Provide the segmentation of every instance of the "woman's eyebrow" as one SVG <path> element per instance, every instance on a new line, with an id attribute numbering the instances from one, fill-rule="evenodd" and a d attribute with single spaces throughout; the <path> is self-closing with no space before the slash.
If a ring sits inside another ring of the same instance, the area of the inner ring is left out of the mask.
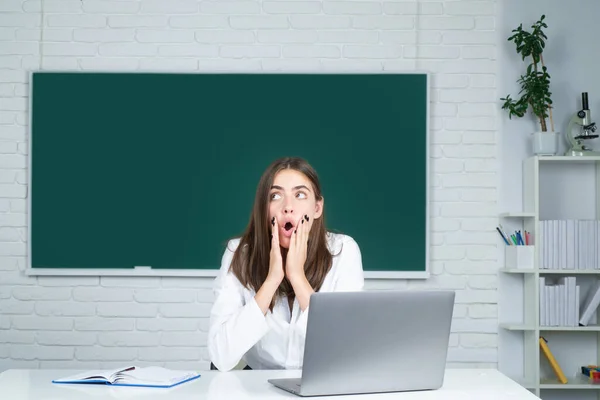
<path id="1" fill-rule="evenodd" d="M 304 189 L 308 191 L 310 191 L 310 190 L 307 186 L 303 185 L 298 185 L 293 188 L 294 192 L 295 190 Z"/>
<path id="2" fill-rule="evenodd" d="M 310 189 L 305 185 L 299 185 L 294 187 L 291 189 L 294 191 L 301 189 L 304 189 L 310 191 Z M 283 187 L 277 185 L 273 185 L 272 184 L 271 189 L 284 190 Z"/>

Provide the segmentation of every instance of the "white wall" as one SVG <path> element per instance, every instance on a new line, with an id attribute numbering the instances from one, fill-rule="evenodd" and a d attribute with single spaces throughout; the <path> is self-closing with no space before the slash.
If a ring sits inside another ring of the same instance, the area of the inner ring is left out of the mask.
<path id="1" fill-rule="evenodd" d="M 432 210 L 433 222 L 432 277 L 426 281 L 367 281 L 368 289 L 449 288 L 458 291 L 448 360 L 451 366 L 496 366 L 497 357 L 497 308 L 496 279 L 498 238 L 495 231 L 498 193 L 497 98 L 497 7 L 496 1 L 219 1 L 165 0 L 143 1 L 37 1 L 1 0 L 0 9 L 0 297 L 0 368 L 95 368 L 132 363 L 184 368 L 207 368 L 206 334 L 211 303 L 210 279 L 193 278 L 30 278 L 23 275 L 26 259 L 26 237 L 28 73 L 34 69 L 203 71 L 228 70 L 410 70 L 416 67 L 432 72 Z"/>
<path id="2" fill-rule="evenodd" d="M 523 62 L 516 52 L 514 43 L 506 41 L 513 30 L 523 23 L 523 28 L 528 30 L 545 13 L 548 26 L 544 31 L 548 37 L 543 57 L 551 78 L 551 89 L 554 106 L 553 113 L 555 130 L 561 133 L 559 140 L 559 153 L 563 154 L 567 147 L 565 136 L 569 120 L 573 114 L 581 108 L 581 92 L 588 92 L 592 121 L 600 121 L 600 79 L 597 75 L 597 67 L 600 63 L 600 54 L 598 50 L 597 36 L 593 28 L 600 13 L 600 3 L 595 0 L 576 0 L 568 2 L 561 0 L 503 0 L 497 17 L 499 32 L 498 61 L 499 65 L 498 84 L 498 99 L 509 94 L 517 100 L 520 87 L 517 81 L 526 71 L 530 58 Z M 522 160 L 532 154 L 530 133 L 540 129 L 537 121 L 530 113 L 522 119 L 514 118 L 509 120 L 507 111 L 500 109 L 500 132 L 502 179 L 499 201 L 501 210 L 518 211 L 522 209 L 522 188 L 521 184 Z M 579 190 L 584 190 L 584 195 L 578 198 L 593 199 L 590 195 L 593 191 L 585 191 L 591 175 L 587 174 L 580 180 Z M 600 139 L 589 140 L 586 144 L 600 151 Z M 547 214 L 542 211 L 542 218 L 548 218 Z M 575 196 L 572 202 L 574 207 L 577 203 Z M 549 131 L 551 121 L 547 120 Z"/>

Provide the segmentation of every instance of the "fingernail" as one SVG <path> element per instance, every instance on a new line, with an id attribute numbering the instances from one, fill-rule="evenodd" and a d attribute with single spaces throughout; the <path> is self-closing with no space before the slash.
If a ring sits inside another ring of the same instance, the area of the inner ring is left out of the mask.
<path id="1" fill-rule="evenodd" d="M 305 214 L 306 220 L 307 221 L 309 221 L 309 217 L 306 215 Z"/>
<path id="2" fill-rule="evenodd" d="M 293 232 L 296 233 L 298 231 L 296 230 Z"/>
<path id="3" fill-rule="evenodd" d="M 273 217 L 272 220 L 272 224 L 274 227 L 275 221 L 275 217 Z"/>
<path id="4" fill-rule="evenodd" d="M 302 220 L 301 223 L 304 223 L 304 220 Z"/>

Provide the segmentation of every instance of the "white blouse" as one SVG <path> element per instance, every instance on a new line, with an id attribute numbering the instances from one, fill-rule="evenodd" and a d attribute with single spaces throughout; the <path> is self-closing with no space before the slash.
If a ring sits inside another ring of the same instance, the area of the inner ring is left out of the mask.
<path id="1" fill-rule="evenodd" d="M 253 369 L 302 369 L 307 318 L 310 306 L 302 312 L 296 297 L 291 313 L 287 298 L 278 298 L 273 308 L 264 315 L 254 299 L 256 292 L 245 288 L 229 269 L 234 252 L 239 244 L 240 239 L 234 239 L 229 242 L 222 258 L 221 267 L 214 284 L 215 301 L 211 310 L 208 340 L 208 353 L 213 364 L 221 371 L 232 370 L 242 359 Z M 328 247 L 333 256 L 332 265 L 322 284 L 320 292 L 357 291 L 363 290 L 364 282 L 361 254 L 357 243 L 350 236 L 333 233 L 327 233 Z"/>

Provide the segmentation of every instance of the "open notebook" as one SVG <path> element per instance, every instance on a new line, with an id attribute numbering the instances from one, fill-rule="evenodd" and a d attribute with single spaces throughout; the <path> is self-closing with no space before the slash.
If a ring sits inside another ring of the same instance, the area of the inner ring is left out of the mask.
<path id="1" fill-rule="evenodd" d="M 64 378 L 52 380 L 53 383 L 92 384 L 106 384 L 116 386 L 134 386 L 149 387 L 168 388 L 200 377 L 200 374 L 194 371 L 171 370 L 160 367 L 146 367 L 142 368 L 132 366 L 113 370 L 106 370 L 90 371 L 73 375 Z"/>

